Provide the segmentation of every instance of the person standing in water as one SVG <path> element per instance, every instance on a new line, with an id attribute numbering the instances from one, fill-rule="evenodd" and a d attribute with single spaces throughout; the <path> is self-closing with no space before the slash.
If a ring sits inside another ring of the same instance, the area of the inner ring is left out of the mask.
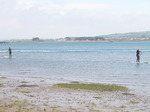
<path id="1" fill-rule="evenodd" d="M 139 48 L 136 52 L 136 56 L 137 58 L 136 62 L 140 62 L 140 58 L 141 52 Z"/>
<path id="2" fill-rule="evenodd" d="M 9 51 L 9 58 L 13 57 L 12 56 L 12 50 L 9 46 L 8 53 Z"/>

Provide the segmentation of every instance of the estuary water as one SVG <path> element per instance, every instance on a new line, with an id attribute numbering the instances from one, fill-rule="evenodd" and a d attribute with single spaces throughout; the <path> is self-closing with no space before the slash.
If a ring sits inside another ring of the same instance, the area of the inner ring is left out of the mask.
<path id="1" fill-rule="evenodd" d="M 126 86 L 132 89 L 148 92 L 150 93 L 150 42 L 107 42 L 105 43 L 16 43 L 0 44 L 0 75 L 23 76 L 31 76 L 46 77 L 62 79 L 73 81 L 94 82 L 98 83 L 117 84 Z M 136 63 L 136 51 L 139 47 L 142 52 L 141 59 L 140 63 Z M 11 47 L 12 51 L 13 58 L 7 58 L 8 54 L 8 48 Z"/>

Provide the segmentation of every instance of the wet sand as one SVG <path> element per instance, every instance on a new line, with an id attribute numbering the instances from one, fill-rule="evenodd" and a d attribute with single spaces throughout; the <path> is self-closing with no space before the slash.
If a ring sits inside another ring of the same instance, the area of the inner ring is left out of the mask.
<path id="1" fill-rule="evenodd" d="M 125 92 L 100 92 L 84 90 L 76 90 L 63 88 L 59 88 L 52 85 L 59 83 L 69 83 L 71 82 L 61 79 L 56 79 L 37 77 L 8 77 L 0 76 L 0 112 L 150 112 L 150 97 L 139 94 L 135 94 L 131 91 Z"/>

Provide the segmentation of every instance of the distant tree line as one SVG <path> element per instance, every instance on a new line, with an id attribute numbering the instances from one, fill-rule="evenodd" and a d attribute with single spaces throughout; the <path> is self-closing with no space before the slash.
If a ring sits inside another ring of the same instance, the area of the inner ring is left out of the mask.
<path id="1" fill-rule="evenodd" d="M 40 38 L 39 37 L 36 37 L 32 38 L 32 41 L 40 41 Z"/>
<path id="2" fill-rule="evenodd" d="M 65 40 L 70 41 L 104 41 L 106 39 L 103 37 L 66 37 Z"/>
<path id="3" fill-rule="evenodd" d="M 9 42 L 1 41 L 0 40 L 0 44 L 7 43 Z"/>

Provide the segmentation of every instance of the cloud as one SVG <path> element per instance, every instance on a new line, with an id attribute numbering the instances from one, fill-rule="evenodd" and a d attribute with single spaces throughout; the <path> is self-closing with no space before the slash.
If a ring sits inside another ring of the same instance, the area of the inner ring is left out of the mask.
<path id="1" fill-rule="evenodd" d="M 17 4 L 17 6 L 18 10 L 19 10 L 23 11 L 32 9 L 35 5 L 36 7 L 36 2 L 31 0 L 16 0 Z"/>
<path id="2" fill-rule="evenodd" d="M 66 13 L 71 11 L 74 10 L 80 11 L 85 10 L 92 10 L 108 8 L 109 6 L 108 4 L 88 3 L 60 3 L 47 1 L 43 1 L 37 0 L 39 1 L 31 0 L 17 0 L 18 8 L 19 11 L 19 7 L 21 11 L 30 10 L 31 10 L 36 7 L 39 11 L 44 11 L 48 13 L 57 13 L 61 15 L 65 15 Z"/>
<path id="3" fill-rule="evenodd" d="M 1 27 L 0 28 L 5 29 L 5 28 L 9 28 L 12 27 L 10 28 L 17 26 L 18 25 L 17 18 L 17 13 L 18 15 L 17 11 L 16 6 L 17 8 L 17 4 L 15 0 L 1 0 L 0 5 L 0 14 L 1 16 L 0 21 Z"/>
<path id="4" fill-rule="evenodd" d="M 140 3 L 136 4 L 132 3 L 130 4 L 123 2 L 124 3 L 118 2 L 102 2 L 98 1 L 93 2 L 89 0 L 85 1 L 85 0 L 80 1 L 58 0 L 0 0 L 0 16 L 1 14 L 0 23 L 0 31 L 3 33 L 0 33 L 0 37 L 5 37 L 11 36 L 17 38 L 25 36 L 32 39 L 32 36 L 51 37 L 58 37 L 73 36 L 96 35 L 120 32 L 136 31 L 140 31 L 142 29 L 146 30 L 146 29 L 150 30 L 149 27 L 150 26 L 149 21 L 150 17 L 148 4 L 144 7 L 140 8 Z M 134 5 L 138 5 L 135 8 Z"/>
<path id="5" fill-rule="evenodd" d="M 77 11 L 83 12 L 82 11 L 94 10 L 104 8 L 108 7 L 107 6 L 103 4 L 67 4 L 63 5 L 50 3 L 48 4 L 44 4 L 38 8 L 40 9 L 38 10 L 46 12 L 50 14 L 55 14 L 53 13 L 64 16 L 65 15 L 68 13 L 74 12 Z"/>

